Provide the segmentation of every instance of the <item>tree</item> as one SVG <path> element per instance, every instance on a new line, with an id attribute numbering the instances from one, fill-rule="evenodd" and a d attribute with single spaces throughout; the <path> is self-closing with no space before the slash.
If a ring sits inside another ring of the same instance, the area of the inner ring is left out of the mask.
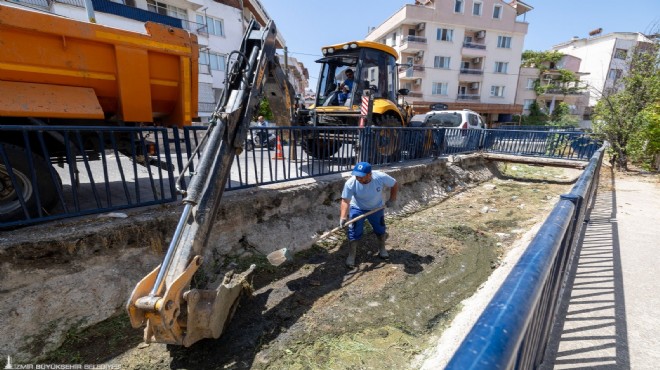
<path id="1" fill-rule="evenodd" d="M 578 75 L 572 71 L 556 67 L 565 55 L 556 51 L 534 51 L 528 50 L 523 52 L 521 64 L 524 67 L 537 68 L 539 71 L 539 76 L 544 76 L 548 70 L 553 70 L 552 77 L 546 84 L 542 84 L 541 80 L 537 79 L 534 83 L 534 90 L 539 97 L 547 93 L 567 95 L 577 93 L 585 88 L 577 86 L 580 80 Z M 570 115 L 570 109 L 567 104 L 560 102 L 549 115 L 540 109 L 536 101 L 530 107 L 530 112 L 529 116 L 523 119 L 526 124 L 534 125 L 543 124 L 552 124 L 557 126 L 576 125 L 578 120 Z"/>
<path id="2" fill-rule="evenodd" d="M 647 161 L 659 153 L 658 148 L 653 146 L 659 141 L 660 130 L 657 129 L 657 117 L 655 107 L 660 101 L 660 57 L 658 44 L 640 43 L 632 51 L 627 63 L 627 73 L 619 79 L 611 90 L 605 91 L 594 109 L 595 117 L 593 124 L 595 133 L 600 135 L 609 142 L 611 146 L 612 162 L 616 164 L 619 169 L 628 170 L 628 160 L 639 161 Z"/>
<path id="3" fill-rule="evenodd" d="M 254 118 L 255 121 L 258 116 L 264 116 L 265 120 L 272 121 L 273 119 L 273 114 L 268 101 L 265 97 L 261 101 L 255 117 Z"/>

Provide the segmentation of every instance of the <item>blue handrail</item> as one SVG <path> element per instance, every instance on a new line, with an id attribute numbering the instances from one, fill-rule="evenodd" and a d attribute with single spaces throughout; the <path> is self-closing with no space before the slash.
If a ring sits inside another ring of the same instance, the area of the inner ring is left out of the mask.
<path id="1" fill-rule="evenodd" d="M 532 369 L 537 367 L 542 360 L 559 302 L 562 287 L 569 270 L 588 206 L 594 198 L 598 182 L 598 170 L 602 162 L 605 145 L 592 156 L 589 164 L 570 193 L 561 198 L 519 260 L 505 280 L 449 362 L 446 369 Z"/>

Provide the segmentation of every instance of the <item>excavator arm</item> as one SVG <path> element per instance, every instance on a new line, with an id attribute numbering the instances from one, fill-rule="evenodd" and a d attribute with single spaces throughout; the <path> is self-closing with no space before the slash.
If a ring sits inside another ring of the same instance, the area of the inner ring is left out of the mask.
<path id="1" fill-rule="evenodd" d="M 133 327 L 146 326 L 144 334 L 145 341 L 189 346 L 202 338 L 218 338 L 233 315 L 242 292 L 247 284 L 246 279 L 254 271 L 254 265 L 241 274 L 228 273 L 216 289 L 191 289 L 191 279 L 203 262 L 202 256 L 208 242 L 209 230 L 214 221 L 231 167 L 235 155 L 241 151 L 247 135 L 249 124 L 265 94 L 276 115 L 285 117 L 291 123 L 294 112 L 294 97 L 292 85 L 287 81 L 275 54 L 276 27 L 271 20 L 264 28 L 252 20 L 244 36 L 240 50 L 232 52 L 228 59 L 233 62 L 227 74 L 224 92 L 218 103 L 208 129 L 198 148 L 200 158 L 187 189 L 183 193 L 184 210 L 162 263 L 137 284 L 127 304 L 127 310 Z"/>

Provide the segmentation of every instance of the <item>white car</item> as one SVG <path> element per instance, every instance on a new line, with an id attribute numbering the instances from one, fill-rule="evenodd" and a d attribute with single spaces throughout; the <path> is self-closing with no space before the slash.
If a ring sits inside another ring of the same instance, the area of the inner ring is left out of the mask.
<path id="1" fill-rule="evenodd" d="M 484 124 L 480 115 L 472 110 L 465 109 L 463 110 L 454 110 L 432 111 L 426 113 L 426 122 L 435 127 L 457 128 L 466 129 L 484 129 Z"/>
<path id="2" fill-rule="evenodd" d="M 477 144 L 479 141 L 479 134 L 473 131 L 469 132 L 463 130 L 470 129 L 484 129 L 485 127 L 483 120 L 479 114 L 471 110 L 466 109 L 462 110 L 453 110 L 431 111 L 421 115 L 414 116 L 411 121 L 420 122 L 419 126 L 430 126 L 440 128 L 448 128 L 445 134 L 445 145 L 451 147 L 463 147 L 470 144 Z"/>

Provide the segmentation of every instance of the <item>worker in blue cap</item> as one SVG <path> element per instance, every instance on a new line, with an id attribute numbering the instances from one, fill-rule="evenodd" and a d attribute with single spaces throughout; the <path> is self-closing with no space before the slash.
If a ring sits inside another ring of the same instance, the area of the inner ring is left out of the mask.
<path id="1" fill-rule="evenodd" d="M 358 162 L 352 172 L 352 177 L 346 181 L 341 195 L 340 222 L 341 228 L 349 220 L 375 209 L 383 208 L 383 191 L 389 187 L 389 199 L 385 203 L 385 207 L 392 207 L 397 200 L 398 185 L 395 179 L 387 174 L 380 171 L 372 171 L 371 165 L 366 162 Z M 383 209 L 366 217 L 379 241 L 379 256 L 384 259 L 390 258 L 386 246 L 386 227 Z M 349 253 L 346 262 L 347 267 L 351 268 L 355 267 L 355 258 L 358 245 L 363 233 L 364 218 L 348 225 Z"/>

